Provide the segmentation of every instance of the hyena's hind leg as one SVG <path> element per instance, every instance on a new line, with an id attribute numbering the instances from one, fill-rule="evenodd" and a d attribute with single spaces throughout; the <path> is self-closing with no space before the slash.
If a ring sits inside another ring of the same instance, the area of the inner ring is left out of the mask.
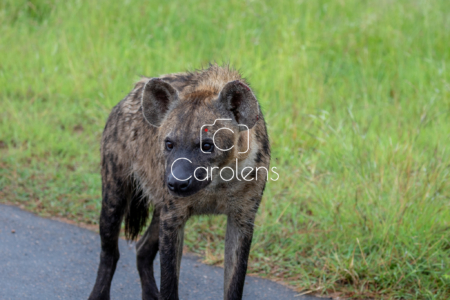
<path id="1" fill-rule="evenodd" d="M 159 233 L 160 213 L 161 209 L 158 207 L 154 207 L 153 215 L 151 223 L 146 232 L 136 245 L 137 253 L 137 266 L 141 280 L 142 292 L 142 300 L 157 300 L 159 294 L 155 280 L 154 275 L 153 262 L 159 249 Z"/>
<path id="2" fill-rule="evenodd" d="M 110 299 L 110 291 L 111 283 L 120 255 L 119 253 L 118 242 L 122 219 L 127 206 L 130 191 L 129 191 L 127 182 L 117 173 L 111 172 L 114 168 L 117 171 L 118 167 L 113 159 L 103 164 L 102 189 L 102 206 L 100 218 L 101 254 L 97 277 L 94 287 L 90 295 L 89 300 Z"/>

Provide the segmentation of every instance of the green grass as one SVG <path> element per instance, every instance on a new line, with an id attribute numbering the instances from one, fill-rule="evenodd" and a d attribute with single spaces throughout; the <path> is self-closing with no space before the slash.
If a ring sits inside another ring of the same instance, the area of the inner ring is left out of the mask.
<path id="1" fill-rule="evenodd" d="M 230 62 L 249 79 L 261 103 L 267 119 L 273 154 L 272 165 L 280 169 L 280 180 L 268 184 L 257 219 L 248 273 L 285 281 L 300 291 L 360 298 L 369 297 L 388 299 L 450 299 L 450 1 L 399 0 L 271 1 L 97 1 L 3 0 L 0 5 L 0 201 L 15 203 L 46 216 L 58 216 L 96 225 L 100 206 L 99 141 L 109 110 L 128 93 L 140 75 L 152 76 L 205 66 L 209 61 Z M 189 250 L 203 254 L 209 263 L 222 264 L 225 219 L 221 217 L 201 217 L 189 220 L 185 242 Z"/>

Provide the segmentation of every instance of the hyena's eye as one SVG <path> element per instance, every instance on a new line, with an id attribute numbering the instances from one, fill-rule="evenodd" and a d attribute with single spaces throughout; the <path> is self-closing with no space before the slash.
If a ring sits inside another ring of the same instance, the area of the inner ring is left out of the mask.
<path id="1" fill-rule="evenodd" d="M 212 151 L 214 147 L 212 143 L 202 143 L 202 150 L 205 152 L 212 152 Z"/>
<path id="2" fill-rule="evenodd" d="M 170 151 L 173 149 L 174 145 L 172 142 L 168 141 L 165 142 L 166 148 L 169 152 Z"/>

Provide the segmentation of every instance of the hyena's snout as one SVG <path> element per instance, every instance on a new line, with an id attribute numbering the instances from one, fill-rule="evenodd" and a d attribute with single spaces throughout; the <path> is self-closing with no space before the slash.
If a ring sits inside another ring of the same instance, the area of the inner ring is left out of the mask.
<path id="1" fill-rule="evenodd" d="M 174 192 L 177 194 L 181 194 L 189 192 L 189 190 L 192 185 L 193 180 L 192 179 L 192 175 L 191 175 L 182 168 L 177 168 L 172 170 L 173 171 L 169 173 L 167 180 L 167 187 L 168 187 L 170 191 Z"/>
<path id="2" fill-rule="evenodd" d="M 184 197 L 192 195 L 196 193 L 208 185 L 210 181 L 208 179 L 206 175 L 205 168 L 200 168 L 193 163 L 190 159 L 181 157 L 175 160 L 169 165 L 166 171 L 166 185 L 170 193 L 175 194 L 173 195 Z"/>

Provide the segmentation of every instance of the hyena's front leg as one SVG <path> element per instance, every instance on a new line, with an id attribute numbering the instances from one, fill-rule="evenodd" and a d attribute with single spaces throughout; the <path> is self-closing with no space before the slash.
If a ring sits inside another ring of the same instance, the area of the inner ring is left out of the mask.
<path id="1" fill-rule="evenodd" d="M 151 223 L 141 240 L 136 244 L 137 254 L 137 265 L 141 281 L 142 291 L 142 300 L 157 300 L 159 295 L 154 276 L 153 262 L 159 248 L 159 233 L 160 213 L 161 209 L 155 206 Z"/>
<path id="2" fill-rule="evenodd" d="M 127 199 L 128 196 L 126 186 L 122 180 L 117 175 L 110 172 L 109 175 L 103 175 L 102 182 L 102 194 L 103 198 L 100 219 L 101 253 L 97 277 L 94 287 L 89 297 L 89 300 L 97 300 L 110 299 L 110 289 L 111 283 L 120 255 L 118 245 L 118 240 L 123 216 L 126 209 Z"/>
<path id="3" fill-rule="evenodd" d="M 174 211 L 170 211 L 167 205 L 163 207 L 161 215 L 159 235 L 159 246 L 161 266 L 161 274 L 160 297 L 161 300 L 178 300 L 178 287 L 184 235 L 184 227 L 186 220 L 184 217 L 187 216 L 186 212 Z"/>
<path id="4" fill-rule="evenodd" d="M 228 216 L 227 225 L 225 244 L 225 265 L 224 288 L 224 300 L 237 300 L 242 299 L 244 285 L 247 268 L 247 264 L 250 251 L 253 233 L 253 224 L 255 216 L 255 212 L 251 212 L 250 215 L 246 215 L 244 221 L 242 216 L 239 217 L 231 215 Z"/>

